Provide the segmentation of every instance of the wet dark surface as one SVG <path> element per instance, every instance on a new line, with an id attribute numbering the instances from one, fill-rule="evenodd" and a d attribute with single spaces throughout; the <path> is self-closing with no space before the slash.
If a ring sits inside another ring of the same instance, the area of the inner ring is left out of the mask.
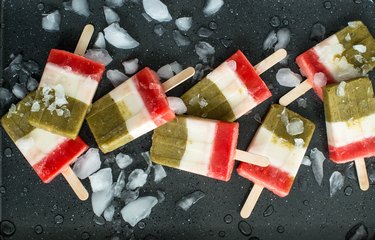
<path id="1" fill-rule="evenodd" d="M 351 228 L 361 222 L 367 226 L 370 239 L 375 235 L 375 185 L 366 192 L 360 190 L 356 181 L 346 177 L 344 187 L 333 197 L 329 198 L 329 177 L 334 170 L 345 172 L 345 165 L 335 165 L 328 160 L 324 162 L 324 180 L 320 188 L 315 180 L 310 166 L 301 166 L 290 195 L 281 199 L 265 189 L 262 194 L 251 217 L 244 220 L 239 217 L 239 210 L 253 184 L 234 173 L 230 182 L 225 183 L 173 169 L 167 169 L 168 177 L 158 184 L 149 181 L 141 191 L 141 196 L 161 189 L 166 192 L 166 200 L 153 209 L 150 217 L 131 231 L 123 221 L 119 227 L 110 222 L 100 226 L 94 222 L 90 201 L 79 202 L 61 175 L 49 184 L 43 184 L 2 129 L 1 155 L 2 159 L 2 185 L 0 190 L 2 202 L 2 216 L 1 233 L 4 239 L 105 239 L 117 236 L 121 239 L 132 233 L 134 239 L 315 239 L 343 239 Z M 143 10 L 142 4 L 128 3 L 116 11 L 121 17 L 120 25 L 140 42 L 140 47 L 132 50 L 121 50 L 111 47 L 107 42 L 107 49 L 115 59 L 107 69 L 122 69 L 121 61 L 136 57 L 140 59 L 141 65 L 157 69 L 165 64 L 177 61 L 185 67 L 199 63 L 198 57 L 194 52 L 194 44 L 201 39 L 197 34 L 198 29 L 214 21 L 218 25 L 212 36 L 203 40 L 212 44 L 216 50 L 215 67 L 238 49 L 242 49 L 254 65 L 271 53 L 262 51 L 263 41 L 270 31 L 287 25 L 292 33 L 291 42 L 288 47 L 292 60 L 300 53 L 316 43 L 309 39 L 312 26 L 318 21 L 326 27 L 327 36 L 344 26 L 348 21 L 360 19 L 368 26 L 371 32 L 375 35 L 375 5 L 368 0 L 303 1 L 226 1 L 222 9 L 212 17 L 204 18 L 202 12 L 204 1 L 165 1 L 174 19 L 183 16 L 193 16 L 193 27 L 187 34 L 193 43 L 189 46 L 178 48 L 172 38 L 172 30 L 176 28 L 174 22 L 162 23 L 168 31 L 160 38 L 153 32 L 155 21 L 148 23 L 141 14 Z M 102 9 L 102 1 L 89 1 L 92 14 L 87 18 L 79 16 L 72 12 L 64 11 L 60 1 L 44 1 L 43 10 L 39 1 L 12 1 L 6 0 L 4 12 L 5 25 L 3 58 L 5 67 L 11 60 L 9 55 L 22 53 L 26 60 L 33 59 L 43 66 L 51 47 L 73 51 L 83 26 L 88 22 L 96 26 L 95 35 L 107 26 Z M 271 102 L 275 102 L 290 89 L 279 86 L 275 78 L 278 66 L 261 75 L 264 80 L 272 89 L 274 96 L 251 113 L 241 118 L 239 149 L 246 149 L 259 124 L 254 118 L 256 112 L 263 117 Z M 303 96 L 307 99 L 307 109 L 299 107 L 295 101 L 289 108 L 316 122 L 317 128 L 309 149 L 317 147 L 327 156 L 327 146 L 322 105 L 312 91 Z M 145 135 L 113 153 L 123 152 L 135 156 L 135 163 L 127 169 L 127 176 L 133 168 L 146 166 L 137 153 L 149 150 L 152 134 Z M 58 9 L 62 15 L 61 31 L 56 33 L 45 32 L 41 27 L 42 14 Z M 174 202 L 195 190 L 201 190 L 207 195 L 187 212 L 177 209 Z M 108 79 L 104 78 L 100 84 L 95 99 L 99 98 L 113 88 Z M 178 96 L 194 84 L 192 79 L 167 95 Z M 80 134 L 91 146 L 95 146 L 92 136 L 85 125 Z M 227 49 L 220 41 L 224 39 L 234 41 Z M 290 68 L 297 70 L 294 63 L 290 61 Z M 86 187 L 90 188 L 88 180 L 83 180 Z M 114 234 L 117 226 L 121 234 Z"/>

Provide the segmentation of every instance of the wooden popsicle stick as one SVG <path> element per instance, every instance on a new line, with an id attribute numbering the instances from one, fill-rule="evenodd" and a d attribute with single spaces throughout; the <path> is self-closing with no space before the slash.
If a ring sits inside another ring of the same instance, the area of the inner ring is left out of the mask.
<path id="1" fill-rule="evenodd" d="M 255 184 L 254 184 L 252 189 L 251 189 L 250 193 L 247 198 L 240 212 L 240 216 L 245 219 L 249 217 L 251 214 L 262 192 L 263 188 L 262 186 Z"/>
<path id="2" fill-rule="evenodd" d="M 263 167 L 267 167 L 269 164 L 270 163 L 268 157 L 263 156 L 249 152 L 236 149 L 235 155 L 235 159 L 239 161 L 248 163 L 256 165 Z"/>
<path id="3" fill-rule="evenodd" d="M 66 180 L 69 184 L 73 190 L 80 200 L 84 201 L 88 199 L 89 195 L 88 191 L 85 188 L 81 182 L 75 174 L 71 167 L 68 167 L 62 171 L 62 173 Z"/>
<path id="4" fill-rule="evenodd" d="M 90 24 L 87 24 L 84 28 L 82 32 L 76 47 L 74 54 L 79 55 L 81 56 L 85 54 L 87 48 L 93 34 L 94 30 L 94 26 Z"/>
<path id="5" fill-rule="evenodd" d="M 287 51 L 284 49 L 280 49 L 278 50 L 266 58 L 256 65 L 254 67 L 256 71 L 258 74 L 259 75 L 263 73 L 275 65 L 286 57 L 287 57 Z"/>
<path id="6" fill-rule="evenodd" d="M 297 86 L 293 89 L 280 98 L 279 102 L 281 106 L 286 106 L 288 105 L 302 95 L 312 88 L 311 84 L 307 81 L 309 80 L 306 80 L 301 83 L 301 84 Z"/>
<path id="7" fill-rule="evenodd" d="M 195 70 L 193 67 L 189 67 L 185 69 L 162 84 L 162 86 L 165 91 L 166 92 L 176 87 L 180 84 L 185 81 L 191 77 L 195 74 Z"/>
<path id="8" fill-rule="evenodd" d="M 366 166 L 365 162 L 363 158 L 360 158 L 355 160 L 355 164 L 358 178 L 359 185 L 361 190 L 363 191 L 367 191 L 369 188 L 369 181 Z"/>

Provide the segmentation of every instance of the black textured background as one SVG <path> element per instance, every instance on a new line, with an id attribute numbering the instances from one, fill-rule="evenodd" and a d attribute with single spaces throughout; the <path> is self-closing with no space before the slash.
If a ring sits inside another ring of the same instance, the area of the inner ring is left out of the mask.
<path id="1" fill-rule="evenodd" d="M 324 164 L 325 173 L 322 188 L 317 185 L 310 167 L 301 166 L 290 195 L 282 199 L 268 191 L 264 190 L 251 217 L 245 220 L 252 228 L 251 236 L 245 236 L 238 230 L 240 208 L 251 187 L 251 183 L 234 173 L 230 182 L 225 183 L 173 169 L 167 169 L 168 177 L 159 184 L 147 184 L 141 191 L 142 196 L 160 189 L 166 191 L 166 200 L 154 208 L 150 217 L 143 221 L 146 225 L 144 229 L 134 228 L 133 239 L 155 239 L 187 239 L 250 239 L 254 237 L 262 239 L 345 239 L 346 232 L 357 223 L 362 222 L 369 228 L 370 238 L 374 236 L 375 228 L 374 185 L 366 192 L 361 192 L 356 181 L 346 178 L 344 188 L 333 197 L 329 197 L 329 177 L 334 170 L 344 171 L 345 165 L 338 166 L 327 160 Z M 148 66 L 155 69 L 176 60 L 185 67 L 199 63 L 193 45 L 200 39 L 196 33 L 200 26 L 207 26 L 211 21 L 215 21 L 219 27 L 210 38 L 204 40 L 216 47 L 215 67 L 238 49 L 242 49 L 252 63 L 256 64 L 269 54 L 262 50 L 263 40 L 273 28 L 270 24 L 270 18 L 276 15 L 289 21 L 288 27 L 293 34 L 288 49 L 292 58 L 316 44 L 309 40 L 312 24 L 319 22 L 326 26 L 328 35 L 345 26 L 348 21 L 360 19 L 368 26 L 371 32 L 375 35 L 375 5 L 369 0 L 331 0 L 329 10 L 324 7 L 326 1 L 316 0 L 241 0 L 225 0 L 225 5 L 215 16 L 207 18 L 203 17 L 202 10 L 205 1 L 165 0 L 174 19 L 183 16 L 193 16 L 193 28 L 187 33 L 192 41 L 190 46 L 177 48 L 172 36 L 172 30 L 176 28 L 173 22 L 163 24 L 168 30 L 161 38 L 152 32 L 156 22 L 148 22 L 142 17 L 143 7 L 132 2 L 115 11 L 122 17 L 120 24 L 140 43 L 140 47 L 132 50 L 121 50 L 111 47 L 107 42 L 107 48 L 114 58 L 108 69 L 122 69 L 121 60 L 138 57 L 142 66 Z M 12 221 L 16 228 L 14 235 L 3 239 L 80 239 L 89 235 L 91 239 L 110 239 L 115 230 L 111 222 L 101 226 L 94 224 L 90 201 L 79 202 L 61 175 L 48 185 L 42 183 L 2 129 L 1 153 L 2 159 L 2 220 Z M 73 51 L 83 26 L 91 22 L 96 28 L 94 36 L 106 26 L 102 9 L 103 1 L 89 0 L 91 13 L 88 19 L 63 10 L 61 1 L 44 1 L 44 9 L 40 11 L 36 6 L 41 2 L 33 0 L 4 0 L 4 18 L 5 22 L 3 59 L 5 67 L 10 61 L 10 54 L 22 53 L 26 59 L 32 59 L 44 66 L 50 48 L 58 48 Z M 246 149 L 259 124 L 254 119 L 254 113 L 264 115 L 271 102 L 275 102 L 290 89 L 278 85 L 275 79 L 277 67 L 261 75 L 268 85 L 272 84 L 274 96 L 249 114 L 241 118 L 239 149 Z M 317 128 L 309 148 L 318 147 L 327 157 L 327 147 L 322 104 L 313 93 L 309 91 L 306 95 L 308 106 L 305 110 L 294 103 L 289 108 L 316 122 Z M 59 8 L 62 15 L 61 31 L 56 33 L 45 32 L 41 27 L 42 14 Z M 175 202 L 184 195 L 198 189 L 206 193 L 205 197 L 187 212 L 175 208 Z M 149 149 L 151 133 L 127 145 L 118 151 L 133 155 Z M 99 98 L 114 87 L 105 77 L 100 84 L 95 99 Z M 179 96 L 196 82 L 190 80 L 167 95 Z M 80 135 L 94 147 L 94 140 L 85 125 Z M 119 239 L 125 239 L 129 231 L 123 222 Z M 145 167 L 144 162 L 139 157 L 126 173 L 138 166 Z M 234 42 L 226 49 L 221 43 L 220 39 L 230 39 Z M 263 213 L 271 204 L 275 211 L 266 218 Z M 347 185 L 353 187 L 353 193 L 349 196 L 344 195 L 344 189 Z M 3 153 L 8 146 L 14 151 L 11 157 L 6 157 Z M 61 215 L 64 219 L 62 224 L 55 224 L 55 215 Z M 38 236 L 34 230 L 36 225 L 42 226 L 44 232 Z M 234 219 L 230 224 L 225 223 L 224 218 L 229 213 Z M 89 188 L 89 182 L 85 179 L 84 184 Z M 294 62 L 289 65 L 296 71 Z"/>

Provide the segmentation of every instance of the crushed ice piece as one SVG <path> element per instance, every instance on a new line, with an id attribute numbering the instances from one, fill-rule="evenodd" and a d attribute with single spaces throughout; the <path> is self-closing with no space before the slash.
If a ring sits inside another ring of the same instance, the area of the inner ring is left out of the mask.
<path id="1" fill-rule="evenodd" d="M 60 30 L 61 16 L 59 11 L 57 10 L 55 10 L 55 11 L 45 15 L 44 16 L 42 19 L 42 28 L 47 31 L 52 31 L 50 32 L 58 31 Z"/>
<path id="2" fill-rule="evenodd" d="M 207 17 L 211 16 L 218 12 L 224 4 L 224 1 L 222 0 L 207 0 L 206 4 L 203 10 L 204 15 Z"/>
<path id="3" fill-rule="evenodd" d="M 120 197 L 121 195 L 121 193 L 125 186 L 125 175 L 124 171 L 121 171 L 119 175 L 115 184 L 114 185 L 114 196 L 116 197 Z"/>
<path id="4" fill-rule="evenodd" d="M 168 22 L 172 20 L 172 16 L 170 14 L 166 5 L 159 0 L 143 0 L 143 6 L 146 13 L 151 17 L 156 20 L 160 22 Z"/>
<path id="5" fill-rule="evenodd" d="M 167 97 L 168 102 L 169 106 L 172 110 L 176 114 L 180 115 L 185 113 L 187 112 L 187 108 L 185 104 L 182 100 L 181 98 L 177 97 Z"/>
<path id="6" fill-rule="evenodd" d="M 140 44 L 130 36 L 125 29 L 121 28 L 119 24 L 117 23 L 112 23 L 112 24 L 105 28 L 104 31 L 104 35 L 106 40 L 112 45 L 117 48 L 124 49 L 131 49 L 136 47 Z"/>
<path id="7" fill-rule="evenodd" d="M 204 41 L 199 41 L 195 46 L 195 51 L 199 57 L 199 59 L 203 61 L 203 62 L 207 62 L 208 56 L 215 54 L 215 48 L 211 45 L 208 43 Z"/>
<path id="8" fill-rule="evenodd" d="M 58 84 L 54 87 L 55 93 L 55 102 L 56 106 L 61 107 L 64 105 L 68 104 L 68 102 L 66 98 L 65 91 L 64 87 L 60 84 Z"/>
<path id="9" fill-rule="evenodd" d="M 345 37 L 345 39 L 347 42 L 351 41 L 351 37 L 349 32 Z"/>
<path id="10" fill-rule="evenodd" d="M 333 172 L 329 180 L 330 184 L 330 197 L 331 197 L 335 194 L 344 186 L 344 182 L 345 178 L 340 172 L 336 171 L 334 172 Z"/>
<path id="11" fill-rule="evenodd" d="M 191 44 L 191 43 L 190 39 L 186 36 L 184 36 L 181 32 L 177 30 L 173 30 L 173 36 L 174 40 L 178 47 L 185 46 L 187 46 Z"/>
<path id="12" fill-rule="evenodd" d="M 90 15 L 89 6 L 87 0 L 72 0 L 72 10 L 79 15 L 87 17 Z"/>
<path id="13" fill-rule="evenodd" d="M 28 61 L 23 63 L 26 68 L 30 73 L 34 74 L 39 72 L 40 71 L 40 67 L 39 66 L 37 62 L 36 64 L 36 62 L 32 60 L 28 60 Z"/>
<path id="14" fill-rule="evenodd" d="M 120 22 L 120 18 L 118 14 L 112 9 L 106 6 L 103 6 L 103 9 L 106 21 L 108 25 L 112 24 L 113 23 Z"/>
<path id="15" fill-rule="evenodd" d="M 316 73 L 314 75 L 313 81 L 315 85 L 319 87 L 323 87 L 326 86 L 327 82 L 327 78 L 324 73 L 320 72 Z"/>
<path id="16" fill-rule="evenodd" d="M 184 196 L 176 203 L 177 206 L 186 211 L 187 211 L 196 203 L 206 195 L 201 191 L 199 190 Z"/>
<path id="17" fill-rule="evenodd" d="M 172 68 L 170 64 L 167 64 L 163 66 L 157 70 L 157 74 L 160 78 L 164 79 L 168 79 L 174 76 Z"/>
<path id="18" fill-rule="evenodd" d="M 353 48 L 355 50 L 361 53 L 365 53 L 367 51 L 367 47 L 365 45 L 359 44 L 358 45 L 354 45 Z"/>
<path id="19" fill-rule="evenodd" d="M 159 165 L 155 165 L 153 166 L 154 170 L 154 182 L 157 183 L 161 182 L 163 178 L 164 179 L 167 175 L 167 174 L 164 169 L 163 166 Z"/>
<path id="20" fill-rule="evenodd" d="M 118 153 L 115 158 L 117 164 L 120 169 L 123 169 L 127 167 L 131 164 L 132 164 L 133 160 L 130 156 L 122 153 Z"/>
<path id="21" fill-rule="evenodd" d="M 139 67 L 138 63 L 139 63 L 138 57 L 133 59 L 122 62 L 123 68 L 124 66 L 125 73 L 131 75 L 137 72 Z"/>
<path id="22" fill-rule="evenodd" d="M 311 40 L 315 41 L 319 41 L 319 42 L 323 40 L 325 36 L 326 30 L 325 26 L 320 23 L 315 23 L 312 27 L 310 37 Z"/>
<path id="23" fill-rule="evenodd" d="M 126 205 L 121 211 L 121 212 L 123 219 L 133 227 L 141 220 L 149 216 L 153 207 L 158 203 L 157 197 L 147 196 L 146 197 L 142 197 Z M 143 0 L 145 1 L 143 2 L 147 1 L 149 0 Z"/>
<path id="24" fill-rule="evenodd" d="M 338 86 L 336 94 L 341 97 L 345 96 L 345 89 L 346 83 L 345 81 L 341 81 L 339 85 Z"/>
<path id="25" fill-rule="evenodd" d="M 200 99 L 199 97 L 198 103 L 201 109 L 202 109 L 208 105 L 208 103 L 202 96 Z"/>
<path id="26" fill-rule="evenodd" d="M 323 164 L 326 158 L 323 153 L 316 148 L 313 148 L 310 153 L 310 157 L 312 164 L 312 170 L 314 174 L 315 179 L 319 185 L 320 186 L 321 186 L 323 178 Z"/>
<path id="27" fill-rule="evenodd" d="M 307 102 L 305 98 L 301 98 L 297 99 L 297 102 L 299 107 L 306 108 L 307 106 Z"/>
<path id="28" fill-rule="evenodd" d="M 145 182 L 146 183 L 148 175 L 144 170 L 140 169 L 134 169 L 130 174 L 128 178 L 128 183 L 126 184 L 126 188 L 129 190 L 134 190 L 137 188 L 144 186 Z"/>
<path id="29" fill-rule="evenodd" d="M 200 27 L 198 31 L 198 36 L 203 38 L 207 38 L 211 36 L 213 33 L 213 31 L 209 29 L 204 27 Z"/>
<path id="30" fill-rule="evenodd" d="M 158 35 L 160 38 L 166 31 L 165 27 L 160 24 L 158 24 L 154 26 L 154 33 Z"/>
<path id="31" fill-rule="evenodd" d="M 235 60 L 231 60 L 227 62 L 228 65 L 230 69 L 233 69 L 231 70 L 236 71 L 237 67 L 237 62 Z"/>
<path id="32" fill-rule="evenodd" d="M 356 21 L 350 21 L 352 22 L 348 22 L 348 26 L 352 28 L 356 28 L 359 27 L 359 23 Z"/>
<path id="33" fill-rule="evenodd" d="M 296 147 L 301 148 L 303 147 L 305 143 L 303 139 L 301 138 L 296 138 L 294 139 L 295 145 Z"/>
<path id="34" fill-rule="evenodd" d="M 290 41 L 290 30 L 286 28 L 281 28 L 283 29 L 278 30 L 276 34 L 277 36 L 278 41 L 274 47 L 275 52 L 276 51 L 283 48 L 286 48 Z"/>
<path id="35" fill-rule="evenodd" d="M 143 13 L 141 14 L 148 22 L 152 22 L 153 18 L 152 20 L 152 16 L 151 18 L 147 13 Z"/>
<path id="36" fill-rule="evenodd" d="M 123 6 L 125 2 L 124 0 L 105 0 L 106 7 L 107 6 L 111 8 L 118 8 Z"/>
<path id="37" fill-rule="evenodd" d="M 29 91 L 33 91 L 37 88 L 39 83 L 38 82 L 35 78 L 31 77 L 29 77 L 27 83 L 27 90 Z"/>
<path id="38" fill-rule="evenodd" d="M 85 52 L 85 57 L 96 62 L 101 63 L 106 66 L 110 63 L 111 63 L 113 59 L 109 54 L 107 50 L 103 49 L 88 49 L 86 53 Z"/>
<path id="39" fill-rule="evenodd" d="M 114 191 L 113 187 L 110 187 L 106 189 L 98 192 L 93 192 L 91 198 L 92 205 L 93 209 L 93 211 L 97 216 L 101 216 L 102 214 L 105 210 L 111 203 L 114 197 Z"/>
<path id="40" fill-rule="evenodd" d="M 276 75 L 276 79 L 278 83 L 282 86 L 289 87 L 295 87 L 299 85 L 302 80 L 302 79 L 301 75 L 298 74 L 293 72 L 290 68 L 282 68 L 280 69 L 279 69 Z"/>
<path id="41" fill-rule="evenodd" d="M 286 130 L 289 135 L 293 136 L 301 134 L 304 132 L 304 125 L 303 121 L 298 118 L 294 118 L 290 120 L 286 126 Z"/>
<path id="42" fill-rule="evenodd" d="M 259 123 L 262 123 L 262 121 L 261 117 L 259 113 L 256 113 L 254 116 L 254 120 Z"/>
<path id="43" fill-rule="evenodd" d="M 2 107 L 8 104 L 12 98 L 12 94 L 8 89 L 1 87 L 0 88 L 0 107 Z"/>
<path id="44" fill-rule="evenodd" d="M 263 50 L 269 50 L 273 48 L 273 47 L 277 42 L 277 40 L 278 42 L 276 33 L 273 29 L 267 36 L 263 43 Z"/>
<path id="45" fill-rule="evenodd" d="M 99 32 L 97 37 L 93 46 L 95 48 L 101 49 L 105 49 L 106 47 L 106 45 L 104 35 L 102 32 Z"/>
<path id="46" fill-rule="evenodd" d="M 192 24 L 193 20 L 192 22 L 192 17 L 182 17 L 177 19 L 176 18 L 175 23 L 176 25 L 179 30 L 182 31 L 186 32 L 187 31 L 191 28 Z"/>
<path id="47" fill-rule="evenodd" d="M 163 191 L 159 190 L 157 190 L 157 195 L 158 203 L 161 203 L 165 201 L 165 193 Z"/>
<path id="48" fill-rule="evenodd" d="M 18 83 L 17 83 L 13 86 L 12 91 L 12 92 L 18 99 L 22 99 L 26 96 L 27 92 L 27 89 L 22 85 Z"/>
<path id="49" fill-rule="evenodd" d="M 112 185 L 113 181 L 112 173 L 112 169 L 110 168 L 104 168 L 95 173 L 90 176 L 89 177 L 90 182 L 91 186 L 93 192 L 96 192 L 104 190 L 108 188 Z"/>
<path id="50" fill-rule="evenodd" d="M 139 197 L 139 189 L 138 189 L 134 191 L 127 190 L 122 192 L 121 195 L 121 200 L 122 198 L 125 204 L 126 205 L 131 202 L 135 200 Z"/>
<path id="51" fill-rule="evenodd" d="M 362 223 L 358 223 L 358 224 L 352 227 L 347 233 L 345 237 L 345 240 L 367 240 L 369 236 L 368 232 L 368 228 Z"/>
<path id="52" fill-rule="evenodd" d="M 72 5 L 72 0 L 70 0 L 62 3 L 64 8 L 64 10 L 68 11 L 72 11 L 73 10 Z"/>
<path id="53" fill-rule="evenodd" d="M 10 118 L 12 115 L 17 113 L 17 109 L 15 104 L 12 103 L 7 114 L 7 118 Z"/>
<path id="54" fill-rule="evenodd" d="M 144 159 L 147 165 L 147 169 L 146 169 L 145 173 L 149 174 L 151 171 L 152 166 L 153 166 L 150 156 L 149 152 L 142 152 L 141 155 Z"/>
<path id="55" fill-rule="evenodd" d="M 34 112 L 38 112 L 40 109 L 40 105 L 38 101 L 34 101 L 31 107 L 31 110 L 29 111 Z"/>
<path id="56" fill-rule="evenodd" d="M 301 164 L 307 166 L 311 166 L 312 163 L 311 162 L 310 158 L 308 156 L 304 156 Z"/>
<path id="57" fill-rule="evenodd" d="M 113 218 L 115 211 L 115 207 L 112 205 L 111 205 L 105 209 L 103 215 L 105 219 L 107 222 L 111 222 L 113 219 Z"/>
<path id="58" fill-rule="evenodd" d="M 176 74 L 180 73 L 183 69 L 183 67 L 176 61 L 173 62 L 168 65 L 170 65 L 172 70 L 174 73 L 175 74 Z"/>
<path id="59" fill-rule="evenodd" d="M 222 44 L 225 48 L 226 48 L 230 47 L 233 42 L 233 40 L 229 39 L 222 39 L 220 40 Z"/>
<path id="60" fill-rule="evenodd" d="M 360 63 L 363 63 L 364 59 L 365 58 L 361 55 L 358 54 L 354 55 L 355 60 Z"/>
<path id="61" fill-rule="evenodd" d="M 80 156 L 76 161 L 73 167 L 73 170 L 76 175 L 81 179 L 85 179 L 86 178 L 95 172 L 100 169 L 101 164 L 99 152 L 99 149 L 95 148 L 89 148 L 85 154 Z"/>
<path id="62" fill-rule="evenodd" d="M 116 87 L 118 86 L 128 79 L 130 78 L 118 70 L 114 69 L 116 70 L 108 70 L 106 73 L 106 77 L 110 80 L 114 87 Z"/>

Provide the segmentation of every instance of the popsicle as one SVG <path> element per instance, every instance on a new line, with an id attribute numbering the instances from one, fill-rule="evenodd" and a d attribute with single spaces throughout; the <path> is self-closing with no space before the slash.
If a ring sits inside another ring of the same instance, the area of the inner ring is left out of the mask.
<path id="1" fill-rule="evenodd" d="M 330 158 L 333 162 L 340 164 L 355 161 L 360 186 L 363 191 L 369 189 L 369 183 L 364 158 L 375 156 L 375 99 L 372 84 L 368 78 L 363 77 L 348 81 L 344 83 L 330 85 L 323 88 L 324 98 L 324 105 L 329 152 Z"/>
<path id="2" fill-rule="evenodd" d="M 267 158 L 236 149 L 238 136 L 238 130 L 239 124 L 188 116 L 178 116 L 176 119 L 156 129 L 153 136 L 152 145 L 150 152 L 150 157 L 153 162 L 170 167 L 209 177 L 224 181 L 229 181 L 234 165 L 234 159 L 249 162 L 267 167 L 269 163 Z"/>
<path id="3" fill-rule="evenodd" d="M 193 75 L 195 71 L 191 67 L 186 69 L 167 81 L 161 84 L 159 78 L 154 71 L 146 67 L 94 103 L 86 119 L 89 126 L 99 147 L 104 154 L 114 150 L 169 121 L 173 120 L 175 116 L 173 110 L 169 107 L 165 92 L 173 88 Z"/>
<path id="4" fill-rule="evenodd" d="M 48 132 L 44 130 L 36 128 L 29 124 L 27 120 L 31 112 L 31 108 L 35 108 L 34 102 L 35 92 L 28 95 L 16 105 L 16 107 L 3 116 L 1 120 L 2 126 L 20 151 L 44 183 L 48 183 L 59 174 L 62 173 L 71 185 L 78 196 L 82 200 L 88 199 L 88 193 L 69 166 L 75 161 L 77 157 L 87 150 L 88 147 L 79 136 L 74 140 Z"/>
<path id="5" fill-rule="evenodd" d="M 97 63 L 85 58 L 79 55 L 83 55 L 87 46 L 78 46 L 74 54 L 66 51 L 54 49 L 51 50 L 36 94 L 35 100 L 39 102 L 40 106 L 40 110 L 31 113 L 29 119 L 31 125 L 44 130 L 73 139 L 77 137 L 89 107 L 105 68 L 103 64 Z"/>
<path id="6" fill-rule="evenodd" d="M 322 99 L 323 95 L 322 91 L 322 87 L 326 85 L 343 81 L 349 80 L 353 78 L 364 76 L 375 67 L 375 40 L 365 25 L 360 21 L 348 22 L 348 26 L 324 40 L 312 48 L 303 53 L 296 58 L 296 62 L 300 68 L 301 72 L 308 78 L 298 86 L 289 92 L 280 99 L 280 104 L 286 106 L 313 87 L 317 95 Z"/>
<path id="7" fill-rule="evenodd" d="M 237 171 L 239 175 L 252 181 L 254 185 L 241 211 L 241 215 L 244 219 L 249 217 L 263 189 L 266 188 L 275 194 L 281 197 L 286 197 L 289 193 L 298 170 L 311 139 L 316 125 L 307 119 L 280 105 L 274 104 L 271 107 L 262 124 L 258 130 L 249 147 L 248 150 L 255 154 L 268 157 L 270 163 L 268 167 L 260 167 L 252 164 L 242 163 L 238 166 Z"/>
<path id="8" fill-rule="evenodd" d="M 286 57 L 287 53 L 284 49 L 280 49 L 257 65 L 254 68 L 242 52 L 239 50 L 195 85 L 181 97 L 187 106 L 187 114 L 200 117 L 232 122 L 248 112 L 255 107 L 267 99 L 272 95 L 268 88 L 259 75 Z"/>

